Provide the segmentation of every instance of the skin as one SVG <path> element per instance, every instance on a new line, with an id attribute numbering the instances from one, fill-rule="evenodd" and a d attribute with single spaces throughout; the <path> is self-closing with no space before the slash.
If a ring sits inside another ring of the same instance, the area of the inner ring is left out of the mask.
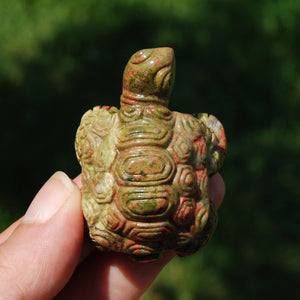
<path id="1" fill-rule="evenodd" d="M 126 255 L 114 253 L 104 253 L 94 250 L 93 246 L 84 237 L 84 222 L 81 207 L 81 196 L 80 192 L 81 180 L 80 175 L 72 181 L 64 172 L 57 172 L 47 181 L 35 197 L 24 216 L 10 226 L 0 234 L 0 299 L 78 299 L 129 299 L 138 299 L 150 285 L 160 271 L 174 256 L 172 252 L 166 253 L 161 261 L 143 264 L 132 261 Z M 217 174 L 210 178 L 211 192 L 211 198 L 218 208 L 224 198 L 225 186 L 221 176 Z"/>

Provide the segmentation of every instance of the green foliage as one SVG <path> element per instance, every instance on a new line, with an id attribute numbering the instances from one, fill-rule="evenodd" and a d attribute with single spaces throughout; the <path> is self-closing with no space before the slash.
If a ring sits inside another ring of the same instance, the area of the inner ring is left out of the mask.
<path id="1" fill-rule="evenodd" d="M 0 75 L 2 186 L 0 197 L 0 225 L 2 230 L 17 217 L 22 215 L 39 187 L 56 169 L 62 169 L 73 177 L 80 172 L 73 149 L 74 136 L 82 114 L 95 105 L 118 105 L 121 88 L 122 71 L 130 55 L 140 49 L 165 45 L 174 47 L 177 61 L 177 76 L 170 109 L 191 113 L 206 112 L 216 115 L 223 122 L 228 138 L 228 152 L 222 172 L 227 188 L 226 198 L 220 210 L 219 226 L 210 244 L 197 254 L 185 259 L 176 259 L 168 265 L 143 299 L 295 299 L 293 288 L 297 287 L 296 275 L 300 268 L 297 212 L 299 208 L 300 92 L 300 2 L 295 0 L 276 1 L 270 0 L 253 1 L 221 0 L 155 0 L 151 1 L 135 0 L 64 0 L 1 0 L 0 5 Z"/>

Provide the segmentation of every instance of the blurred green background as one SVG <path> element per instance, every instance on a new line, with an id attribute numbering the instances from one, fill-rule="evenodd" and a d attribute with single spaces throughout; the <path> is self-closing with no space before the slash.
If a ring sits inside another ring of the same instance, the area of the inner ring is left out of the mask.
<path id="1" fill-rule="evenodd" d="M 135 0 L 0 0 L 0 47 L 1 159 L 0 226 L 1 230 L 23 214 L 36 192 L 55 170 L 63 170 L 73 178 L 80 172 L 73 146 L 75 133 L 83 113 L 96 105 L 119 105 L 123 69 L 130 56 L 139 49 L 161 46 L 174 47 L 177 63 L 176 83 L 170 105 L 171 109 L 189 113 L 206 112 L 216 115 L 224 124 L 228 140 L 228 152 L 222 171 L 227 189 L 225 200 L 219 212 L 219 226 L 209 245 L 193 256 L 183 259 L 174 259 L 164 270 L 142 299 L 177 299 L 182 300 L 205 299 L 298 299 L 296 292 L 300 267 L 299 220 L 300 182 L 299 177 L 300 121 L 300 1 L 294 0 L 243 0 L 153 0 L 149 1 Z"/>

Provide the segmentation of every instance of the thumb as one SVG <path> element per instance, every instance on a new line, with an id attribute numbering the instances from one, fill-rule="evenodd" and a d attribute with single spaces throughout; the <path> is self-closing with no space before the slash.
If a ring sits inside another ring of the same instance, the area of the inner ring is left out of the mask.
<path id="1" fill-rule="evenodd" d="M 0 246 L 0 291 L 1 299 L 51 299 L 60 291 L 70 278 L 78 262 L 83 240 L 83 219 L 80 206 L 80 192 L 77 186 L 62 172 L 57 172 L 48 180 L 35 197 L 21 221 L 5 241 Z"/>

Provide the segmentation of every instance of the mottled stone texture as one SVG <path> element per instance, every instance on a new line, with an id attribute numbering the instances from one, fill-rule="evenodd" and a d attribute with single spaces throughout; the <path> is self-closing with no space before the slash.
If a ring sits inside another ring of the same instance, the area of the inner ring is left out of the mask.
<path id="1" fill-rule="evenodd" d="M 199 114 L 197 118 L 191 115 L 170 111 L 167 107 L 174 81 L 175 69 L 174 51 L 170 48 L 156 48 L 138 51 L 130 59 L 124 71 L 120 109 L 107 106 L 97 107 L 85 113 L 78 130 L 75 143 L 77 156 L 82 168 L 82 207 L 89 229 L 90 235 L 98 249 L 128 253 L 138 261 L 149 261 L 158 259 L 163 251 L 173 249 L 181 257 L 195 252 L 207 243 L 216 226 L 217 217 L 213 204 L 209 198 L 208 177 L 218 171 L 223 161 L 226 148 L 226 141 L 223 126 L 213 115 Z"/>

